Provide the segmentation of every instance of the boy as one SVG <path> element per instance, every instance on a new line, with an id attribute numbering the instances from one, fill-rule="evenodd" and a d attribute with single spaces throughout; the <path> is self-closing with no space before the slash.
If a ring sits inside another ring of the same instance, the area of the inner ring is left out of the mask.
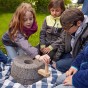
<path id="1" fill-rule="evenodd" d="M 65 43 L 65 49 L 67 49 L 67 52 L 70 47 L 71 49 L 70 54 L 69 52 L 70 57 L 69 58 L 67 54 L 67 57 L 66 55 L 58 61 L 56 62 L 56 66 L 58 70 L 64 72 L 68 70 L 71 65 L 71 63 L 72 63 L 74 59 L 83 48 L 87 42 L 88 40 L 88 27 L 87 25 L 88 21 L 88 17 L 83 15 L 83 13 L 78 9 L 67 9 L 67 10 L 63 12 L 60 19 L 62 27 L 66 32 L 67 34 L 71 35 L 71 39 L 70 40 L 68 36 L 65 36 L 65 41 L 64 39 Z M 63 56 L 65 54 L 64 52 Z"/>
<path id="2" fill-rule="evenodd" d="M 64 1 L 62 0 L 50 0 L 50 2 L 48 6 L 48 7 L 50 14 L 51 15 L 46 16 L 46 17 L 42 26 L 42 28 L 40 34 L 40 48 L 39 49 L 41 54 L 48 54 L 50 57 L 52 63 L 52 60 L 55 60 L 55 62 L 57 58 L 60 57 L 62 52 L 63 52 L 62 48 L 64 45 L 64 43 L 62 41 L 61 36 L 64 36 L 62 35 L 61 34 L 63 30 L 62 31 L 62 27 L 60 23 L 60 17 L 63 12 L 64 12 L 65 8 Z M 58 48 L 59 46 L 59 50 Z"/>
<path id="3" fill-rule="evenodd" d="M 88 18 L 82 15 L 84 14 L 79 10 L 75 8 L 76 9 L 67 9 L 62 15 L 60 21 L 61 19 L 61 23 L 64 30 L 68 33 L 72 35 L 71 44 L 72 50 L 71 54 L 72 52 L 72 55 L 75 59 L 72 64 L 72 65 L 68 71 L 59 78 L 58 79 L 56 83 L 56 84 L 60 84 L 55 88 L 88 88 L 88 76 L 87 78 L 88 74 Z"/>

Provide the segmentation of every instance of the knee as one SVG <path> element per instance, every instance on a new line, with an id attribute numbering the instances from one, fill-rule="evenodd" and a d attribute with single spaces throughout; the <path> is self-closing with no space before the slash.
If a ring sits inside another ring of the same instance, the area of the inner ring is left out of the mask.
<path id="1" fill-rule="evenodd" d="M 64 73 L 71 67 L 62 63 L 56 63 L 56 68 L 63 73 Z"/>

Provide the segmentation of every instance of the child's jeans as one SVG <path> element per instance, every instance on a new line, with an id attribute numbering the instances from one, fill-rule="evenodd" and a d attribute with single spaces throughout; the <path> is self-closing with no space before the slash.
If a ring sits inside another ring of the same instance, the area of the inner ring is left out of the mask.
<path id="1" fill-rule="evenodd" d="M 18 47 L 6 46 L 5 47 L 7 51 L 8 57 L 11 59 L 13 59 L 19 55 L 23 55 L 24 53 L 24 51 L 20 48 Z"/>
<path id="2" fill-rule="evenodd" d="M 53 88 L 76 88 L 73 86 L 64 86 L 63 81 L 65 80 L 66 76 L 66 74 L 62 74 L 61 76 L 57 78 L 56 84 L 57 86 Z"/>
<path id="3" fill-rule="evenodd" d="M 2 63 L 6 64 L 8 59 L 7 56 L 6 57 L 2 51 L 0 51 L 0 62 L 4 62 Z"/>
<path id="4" fill-rule="evenodd" d="M 63 54 L 59 59 L 60 60 L 57 60 L 56 64 L 56 68 L 60 71 L 64 73 L 70 68 L 71 64 L 72 63 L 74 59 L 72 57 L 70 53 L 65 53 L 67 54 Z"/>

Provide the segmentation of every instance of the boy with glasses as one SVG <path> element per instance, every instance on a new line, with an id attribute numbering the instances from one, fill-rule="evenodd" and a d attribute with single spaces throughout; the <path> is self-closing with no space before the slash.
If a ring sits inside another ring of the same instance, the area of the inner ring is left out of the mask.
<path id="1" fill-rule="evenodd" d="M 64 72 L 66 72 L 69 68 L 71 65 L 71 64 L 78 54 L 83 48 L 86 44 L 88 40 L 88 17 L 83 15 L 83 14 L 80 10 L 75 8 L 76 9 L 68 9 L 62 13 L 60 20 L 62 27 L 65 31 L 66 33 L 64 40 L 65 44 L 65 51 L 69 51 L 69 50 L 71 51 L 67 53 L 63 53 L 63 55 L 59 58 L 61 59 L 56 62 L 56 67 L 59 71 Z M 68 37 L 69 36 L 71 37 Z"/>
<path id="2" fill-rule="evenodd" d="M 74 59 L 74 60 L 71 65 L 70 69 L 64 74 L 58 78 L 56 84 L 57 86 L 54 88 L 88 88 L 88 17 L 83 15 L 83 14 L 80 10 L 75 8 L 76 9 L 68 9 L 65 11 L 64 12 L 61 16 L 60 20 L 63 28 L 68 34 L 72 35 L 71 44 L 72 49 L 71 54 L 74 57 L 72 58 L 71 59 L 75 58 Z M 57 66 L 60 62 L 58 63 L 57 61 Z"/>

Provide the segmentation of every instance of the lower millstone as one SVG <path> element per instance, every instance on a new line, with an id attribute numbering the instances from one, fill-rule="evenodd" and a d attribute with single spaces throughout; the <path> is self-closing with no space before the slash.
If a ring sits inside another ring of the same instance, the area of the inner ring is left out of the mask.
<path id="1" fill-rule="evenodd" d="M 16 58 L 14 60 L 11 67 L 11 74 L 14 79 L 19 83 L 23 84 L 24 85 L 30 85 L 42 79 L 44 77 L 40 75 L 38 73 L 39 68 L 40 69 L 44 69 L 44 63 L 39 61 L 35 59 L 36 60 L 32 60 L 29 56 L 25 55 L 21 56 L 19 56 Z"/>

